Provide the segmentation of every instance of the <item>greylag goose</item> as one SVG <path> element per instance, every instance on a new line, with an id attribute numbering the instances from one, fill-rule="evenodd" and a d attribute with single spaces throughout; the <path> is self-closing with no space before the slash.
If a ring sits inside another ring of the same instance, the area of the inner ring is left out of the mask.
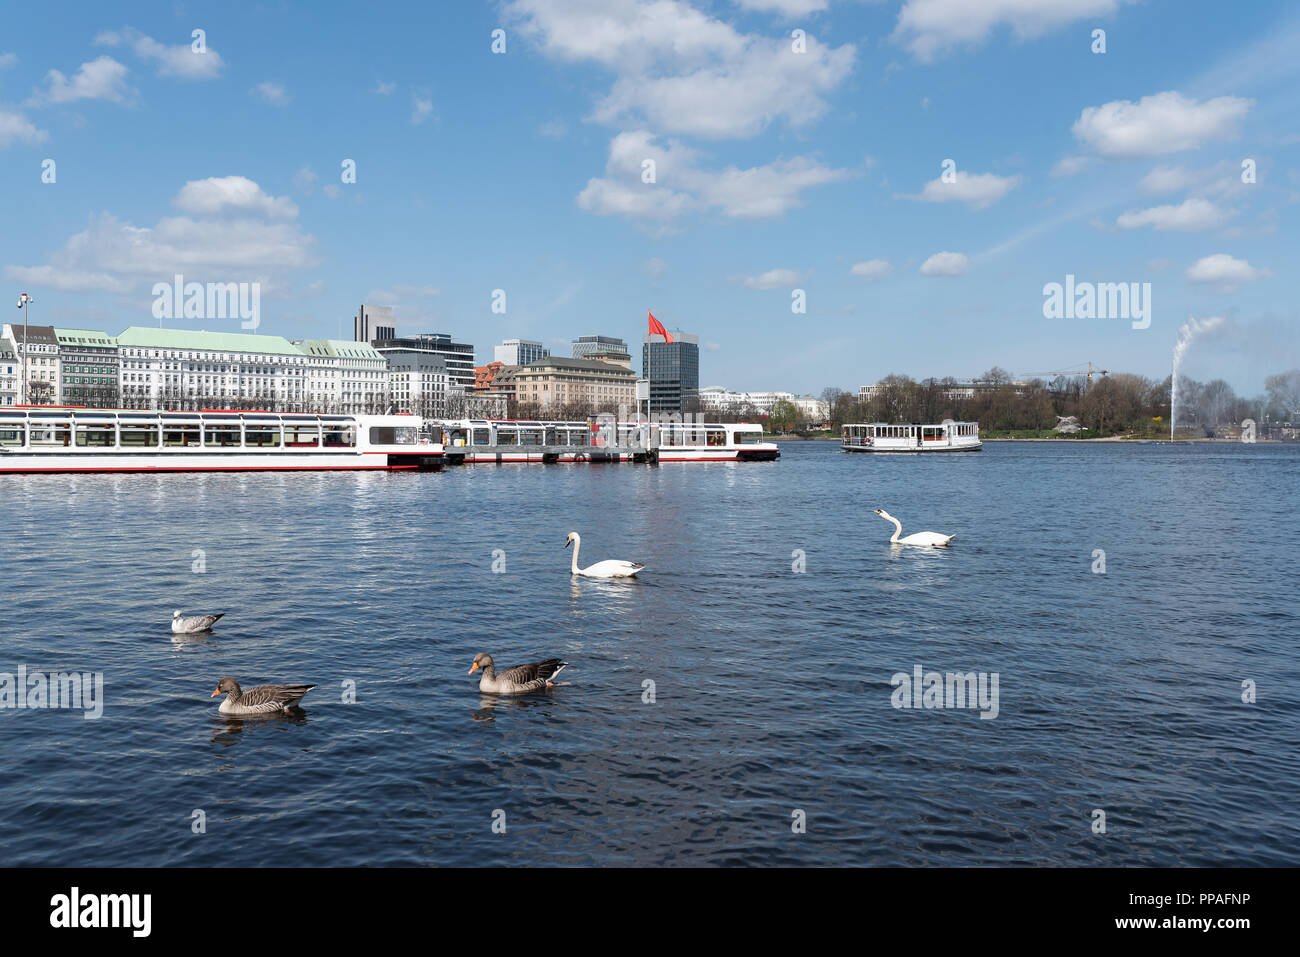
<path id="1" fill-rule="evenodd" d="M 173 634 L 191 634 L 211 630 L 212 626 L 225 614 L 184 617 L 181 610 L 175 610 L 173 616 L 171 625 Z"/>
<path id="2" fill-rule="evenodd" d="M 623 578 L 634 577 L 646 566 L 642 563 L 638 563 L 622 560 L 608 560 L 599 562 L 584 569 L 578 566 L 578 557 L 581 541 L 580 535 L 576 531 L 569 533 L 566 539 L 566 549 L 571 543 L 574 547 L 571 564 L 571 574 L 587 577 L 600 578 Z"/>
<path id="3" fill-rule="evenodd" d="M 480 692 L 507 695 L 525 694 L 551 688 L 555 683 L 553 679 L 567 666 L 566 662 L 554 657 L 540 662 L 510 667 L 497 674 L 492 657 L 486 653 L 478 653 L 474 659 L 468 675 L 482 669 L 482 675 L 479 686 Z"/>
<path id="4" fill-rule="evenodd" d="M 218 709 L 221 714 L 234 715 L 268 714 L 290 712 L 298 709 L 298 703 L 315 685 L 308 684 L 288 685 L 264 685 L 251 688 L 244 692 L 234 677 L 222 677 L 210 697 L 215 697 L 223 692 L 228 694 Z"/>
<path id="5" fill-rule="evenodd" d="M 911 534 L 905 537 L 901 537 L 902 526 L 900 521 L 882 509 L 876 509 L 875 514 L 895 525 L 895 531 L 889 542 L 897 544 L 931 547 L 947 547 L 955 536 L 925 531 Z"/>

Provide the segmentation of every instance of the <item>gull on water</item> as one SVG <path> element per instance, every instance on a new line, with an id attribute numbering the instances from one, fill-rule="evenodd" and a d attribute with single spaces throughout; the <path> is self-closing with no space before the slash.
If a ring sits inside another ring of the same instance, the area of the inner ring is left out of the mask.
<path id="1" fill-rule="evenodd" d="M 171 626 L 174 634 L 188 634 L 209 631 L 215 622 L 225 615 L 223 614 L 184 617 L 181 610 L 174 610 Z"/>

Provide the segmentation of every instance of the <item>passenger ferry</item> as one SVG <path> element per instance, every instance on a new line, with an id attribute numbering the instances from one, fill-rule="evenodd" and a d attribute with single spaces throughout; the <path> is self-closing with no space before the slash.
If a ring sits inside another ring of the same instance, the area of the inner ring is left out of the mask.
<path id="1" fill-rule="evenodd" d="M 442 445 L 420 440 L 419 420 L 408 415 L 312 415 L 223 410 L 180 412 L 35 407 L 0 410 L 0 473 L 245 471 L 250 470 L 401 470 L 440 468 L 443 461 Z"/>
<path id="2" fill-rule="evenodd" d="M 762 441 L 762 426 L 746 424 L 649 423 L 602 421 L 565 422 L 522 420 L 453 419 L 427 422 L 429 437 L 444 444 L 448 463 L 498 463 L 747 461 L 776 460 L 780 454 L 777 444 Z"/>
<path id="3" fill-rule="evenodd" d="M 903 452 L 907 453 L 977 451 L 982 448 L 977 422 L 960 422 L 946 420 L 940 425 L 897 425 L 882 423 L 842 425 L 842 452 Z"/>

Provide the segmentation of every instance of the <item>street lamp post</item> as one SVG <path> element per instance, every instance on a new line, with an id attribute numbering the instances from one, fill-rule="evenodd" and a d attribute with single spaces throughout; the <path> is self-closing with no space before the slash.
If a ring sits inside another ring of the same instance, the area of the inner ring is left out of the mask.
<path id="1" fill-rule="evenodd" d="M 21 353 L 21 405 L 28 405 L 27 354 L 29 348 L 28 333 L 28 315 L 27 306 L 35 300 L 24 291 L 19 297 L 17 307 L 24 311 L 24 332 Z"/>

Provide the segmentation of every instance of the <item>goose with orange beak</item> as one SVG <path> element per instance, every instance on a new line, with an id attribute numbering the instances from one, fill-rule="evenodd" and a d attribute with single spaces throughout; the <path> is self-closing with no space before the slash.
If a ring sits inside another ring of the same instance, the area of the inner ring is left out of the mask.
<path id="1" fill-rule="evenodd" d="M 292 713 L 299 711 L 298 702 L 316 685 L 262 685 L 243 691 L 235 678 L 227 676 L 222 678 L 210 697 L 215 697 L 224 692 L 228 695 L 219 708 L 219 713 L 226 715 L 242 715 Z"/>
<path id="2" fill-rule="evenodd" d="M 497 673 L 491 654 L 480 653 L 475 656 L 468 675 L 481 670 L 482 674 L 479 685 L 479 692 L 504 695 L 520 695 L 549 689 L 556 686 L 555 677 L 567 666 L 567 662 L 554 658 L 535 663 L 513 666 Z"/>

